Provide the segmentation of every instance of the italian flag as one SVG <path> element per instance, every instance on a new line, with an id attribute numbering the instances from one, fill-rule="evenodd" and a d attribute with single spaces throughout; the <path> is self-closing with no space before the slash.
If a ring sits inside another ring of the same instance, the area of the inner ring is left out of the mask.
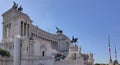
<path id="1" fill-rule="evenodd" d="M 115 44 L 115 59 L 117 59 L 117 55 L 116 46 Z"/>
<path id="2" fill-rule="evenodd" d="M 110 37 L 108 35 L 108 50 L 111 58 L 111 53 L 110 42 Z"/>

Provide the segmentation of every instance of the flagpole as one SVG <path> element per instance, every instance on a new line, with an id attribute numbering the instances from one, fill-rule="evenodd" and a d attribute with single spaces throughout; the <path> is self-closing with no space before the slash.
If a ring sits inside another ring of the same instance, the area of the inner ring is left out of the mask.
<path id="1" fill-rule="evenodd" d="M 117 60 L 117 54 L 116 47 L 116 43 L 115 45 L 115 60 Z"/>
<path id="2" fill-rule="evenodd" d="M 110 43 L 110 36 L 108 36 L 108 49 L 110 58 L 110 62 L 112 62 L 111 56 L 111 52 Z"/>

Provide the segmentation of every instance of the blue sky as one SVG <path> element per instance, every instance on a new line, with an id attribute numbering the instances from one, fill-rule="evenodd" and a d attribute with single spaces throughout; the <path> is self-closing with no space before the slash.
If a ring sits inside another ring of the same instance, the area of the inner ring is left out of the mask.
<path id="1" fill-rule="evenodd" d="M 34 25 L 38 25 L 39 27 L 40 28 L 49 32 L 54 33 L 56 32 L 55 26 L 56 28 L 56 26 L 63 30 L 63 33 L 69 37 L 70 38 L 72 38 L 72 36 L 78 37 L 79 38 L 78 43 L 79 41 L 79 46 L 81 46 L 83 54 L 84 53 L 90 53 L 90 52 L 94 54 L 94 57 L 95 63 L 108 63 L 109 59 L 108 48 L 108 41 L 107 36 L 110 35 L 111 46 L 112 52 L 112 57 L 114 60 L 114 53 L 115 43 L 117 47 L 118 59 L 120 63 L 120 24 L 120 0 L 15 0 L 18 4 L 23 6 L 23 12 L 29 15 L 32 20 Z M 13 3 L 12 4 L 12 0 L 0 0 L 0 15 L 12 7 Z M 2 36 L 2 25 L 1 23 L 0 25 L 0 40 Z M 2 23 L 2 16 L 0 16 L 0 22 Z"/>

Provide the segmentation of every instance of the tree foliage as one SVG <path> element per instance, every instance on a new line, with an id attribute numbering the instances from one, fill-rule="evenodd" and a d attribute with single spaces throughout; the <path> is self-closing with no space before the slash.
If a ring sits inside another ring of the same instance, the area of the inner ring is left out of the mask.
<path id="1" fill-rule="evenodd" d="M 60 60 L 65 58 L 65 56 L 61 54 L 56 54 L 55 57 L 55 61 L 60 61 Z"/>
<path id="2" fill-rule="evenodd" d="M 9 52 L 5 50 L 0 48 L 0 55 L 3 57 L 10 57 L 10 53 Z"/>

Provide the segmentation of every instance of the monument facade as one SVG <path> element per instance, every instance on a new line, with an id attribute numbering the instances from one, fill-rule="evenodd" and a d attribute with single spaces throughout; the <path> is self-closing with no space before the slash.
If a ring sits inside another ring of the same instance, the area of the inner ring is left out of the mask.
<path id="1" fill-rule="evenodd" d="M 0 43 L 0 48 L 4 49 L 10 52 L 10 57 L 4 57 L 0 56 L 0 64 L 5 65 L 93 65 L 94 61 L 93 59 L 93 55 L 92 53 L 88 54 L 84 54 L 80 52 L 82 51 L 78 48 L 77 44 L 73 43 L 72 46 L 70 41 L 71 41 L 67 36 L 63 34 L 63 31 L 58 28 L 56 28 L 57 30 L 58 31 L 54 34 L 47 32 L 43 30 L 32 24 L 32 21 L 28 15 L 22 12 L 22 6 L 18 7 L 18 6 L 14 1 L 14 4 L 12 8 L 11 8 L 2 15 L 3 19 L 2 25 L 2 39 Z"/>

